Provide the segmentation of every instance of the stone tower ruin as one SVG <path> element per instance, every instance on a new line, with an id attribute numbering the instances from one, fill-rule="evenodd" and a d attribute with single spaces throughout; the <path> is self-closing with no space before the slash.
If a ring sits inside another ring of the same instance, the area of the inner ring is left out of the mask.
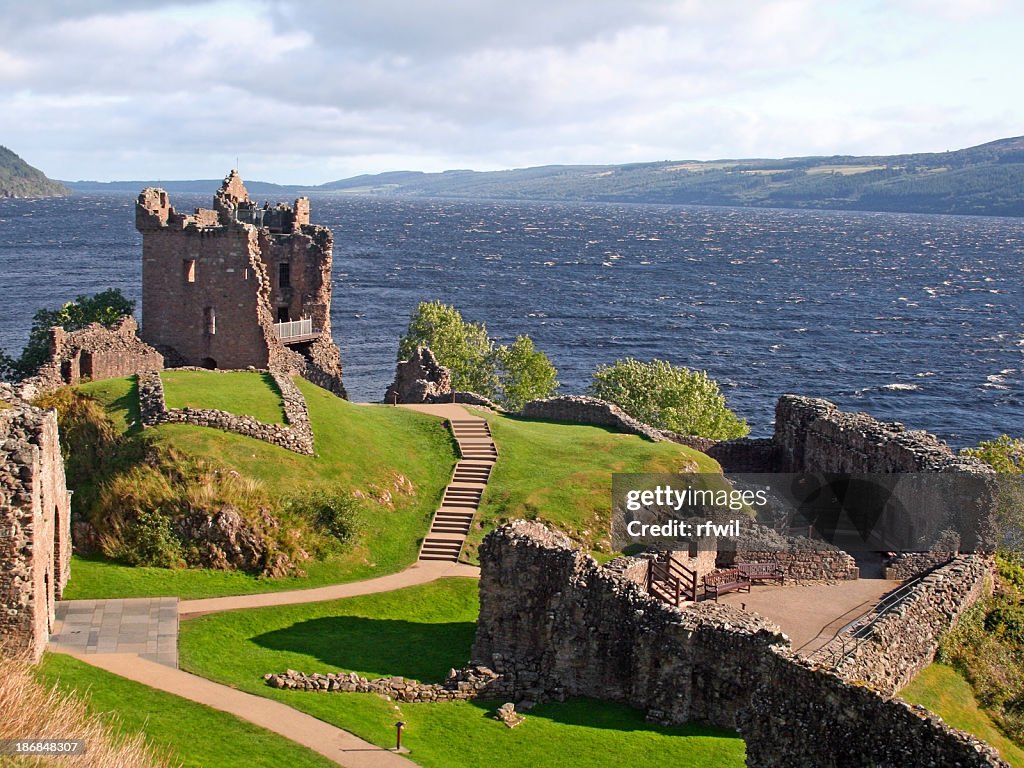
<path id="1" fill-rule="evenodd" d="M 231 171 L 214 197 L 213 210 L 199 208 L 191 215 L 175 212 L 165 190 L 150 187 L 142 191 L 136 204 L 136 226 L 143 238 L 142 338 L 162 352 L 170 365 L 188 365 L 226 369 L 256 368 L 293 371 L 344 397 L 340 353 L 331 336 L 330 317 L 333 233 L 327 227 L 310 224 L 309 198 L 298 198 L 293 204 L 259 205 L 252 201 L 236 169 Z"/>

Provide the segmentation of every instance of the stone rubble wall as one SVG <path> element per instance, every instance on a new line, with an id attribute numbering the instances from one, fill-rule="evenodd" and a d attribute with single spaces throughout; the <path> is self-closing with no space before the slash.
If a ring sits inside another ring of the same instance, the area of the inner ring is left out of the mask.
<path id="1" fill-rule="evenodd" d="M 718 551 L 717 564 L 719 568 L 731 568 L 740 563 L 774 563 L 781 566 L 786 579 L 796 581 L 828 581 L 855 580 L 859 578 L 859 569 L 853 557 L 847 553 L 839 550 L 830 551 L 818 549 L 811 550 L 796 550 L 792 551 L 770 550 L 761 551 L 749 550 L 722 550 Z"/>
<path id="2" fill-rule="evenodd" d="M 1006 766 L 988 744 L 950 728 L 929 712 L 881 696 L 868 685 L 850 682 L 831 671 L 793 656 L 788 639 L 769 621 L 726 605 L 702 603 L 677 611 L 646 595 L 629 574 L 639 572 L 623 558 L 607 570 L 573 548 L 568 538 L 535 522 L 516 521 L 493 531 L 481 546 L 480 615 L 473 652 L 474 662 L 502 675 L 510 695 L 532 702 L 578 695 L 622 702 L 646 711 L 649 719 L 667 723 L 695 721 L 739 729 L 747 745 L 748 765 L 766 768 L 799 765 L 830 766 Z M 941 591 L 951 596 L 956 588 L 952 581 Z"/>
<path id="3" fill-rule="evenodd" d="M 0 645 L 5 653 L 26 653 L 35 660 L 39 659 L 46 645 L 54 619 L 55 603 L 60 597 L 70 575 L 71 540 L 70 519 L 70 495 L 67 489 L 59 443 L 56 413 L 17 403 L 8 387 L 4 392 L 4 399 L 11 407 L 0 410 Z"/>
<path id="4" fill-rule="evenodd" d="M 478 698 L 499 698 L 506 692 L 502 679 L 498 674 L 484 666 L 478 665 L 457 670 L 453 669 L 442 684 L 428 684 L 398 676 L 370 679 L 351 673 L 308 674 L 290 670 L 282 674 L 266 674 L 264 679 L 268 686 L 280 689 L 350 693 L 373 693 L 396 701 L 413 702 L 457 701 Z"/>
<path id="5" fill-rule="evenodd" d="M 913 706 L 898 699 L 885 699 L 868 687 L 848 683 L 832 673 L 796 657 L 773 653 L 766 655 L 761 682 L 738 718 L 739 730 L 746 744 L 746 763 L 749 768 L 791 768 L 798 765 L 819 768 L 940 768 L 1008 767 L 993 747 L 971 735 L 948 726 L 936 715 L 921 706 Z"/>
<path id="6" fill-rule="evenodd" d="M 639 435 L 656 442 L 664 441 L 668 439 L 662 431 L 639 421 L 626 414 L 622 409 L 612 403 L 589 396 L 570 395 L 530 401 L 525 404 L 519 414 L 525 418 L 542 419 L 607 427 L 626 433 Z"/>
<path id="7" fill-rule="evenodd" d="M 943 552 L 908 552 L 904 553 L 896 553 L 889 557 L 884 565 L 885 578 L 889 580 L 902 581 L 930 571 L 951 561 L 955 557 L 955 553 Z"/>
<path id="8" fill-rule="evenodd" d="M 827 400 L 784 394 L 777 403 L 774 440 L 780 451 L 778 472 L 906 473 L 951 471 L 990 472 L 979 460 L 957 457 L 943 441 L 925 431 L 909 431 L 900 423 L 881 422 L 866 414 L 845 412 Z"/>
<path id="9" fill-rule="evenodd" d="M 893 696 L 934 659 L 941 635 L 956 623 L 962 613 L 985 595 L 991 584 L 991 563 L 981 555 L 959 556 L 953 561 L 928 573 L 909 589 L 907 597 L 899 600 L 891 612 L 885 613 L 872 627 L 865 641 L 853 646 L 850 640 L 841 635 L 815 654 L 815 658 L 840 658 L 832 667 L 838 675 L 851 683 L 869 686 L 887 698 Z"/>
<path id="10" fill-rule="evenodd" d="M 214 428 L 247 436 L 305 455 L 314 455 L 314 440 L 305 399 L 288 374 L 270 371 L 280 391 L 288 425 L 267 424 L 247 416 L 240 416 L 219 410 L 190 408 L 170 409 L 166 406 L 162 381 L 159 374 L 150 372 L 140 373 L 138 377 L 138 388 L 141 418 L 144 426 L 153 426 L 166 423 L 181 423 Z"/>

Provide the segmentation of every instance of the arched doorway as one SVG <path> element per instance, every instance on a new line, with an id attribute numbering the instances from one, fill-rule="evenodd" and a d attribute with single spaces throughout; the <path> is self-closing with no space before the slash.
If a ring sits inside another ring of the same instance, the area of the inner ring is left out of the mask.
<path id="1" fill-rule="evenodd" d="M 201 367 L 212 370 L 217 368 L 217 364 L 216 360 L 210 357 L 206 357 L 201 360 Z"/>

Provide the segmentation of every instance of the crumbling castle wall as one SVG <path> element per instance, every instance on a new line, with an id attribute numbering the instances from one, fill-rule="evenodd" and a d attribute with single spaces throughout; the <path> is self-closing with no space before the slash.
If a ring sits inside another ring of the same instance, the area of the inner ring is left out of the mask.
<path id="1" fill-rule="evenodd" d="M 4 652 L 25 653 L 38 660 L 45 648 L 54 618 L 55 604 L 69 578 L 71 550 L 70 519 L 70 495 L 66 487 L 63 464 L 59 446 L 56 413 L 5 400 L 9 406 L 0 410 L 0 643 Z"/>
<path id="2" fill-rule="evenodd" d="M 679 723 L 691 720 L 738 728 L 746 743 L 748 765 L 762 768 L 801 765 L 830 766 L 1005 766 L 991 746 L 947 726 L 932 713 L 883 696 L 868 683 L 852 683 L 835 672 L 795 657 L 779 628 L 762 618 L 725 605 L 699 604 L 678 611 L 645 594 L 636 582 L 640 572 L 623 559 L 612 568 L 601 568 L 589 557 L 573 549 L 567 537 L 536 523 L 516 521 L 491 532 L 481 547 L 480 614 L 472 658 L 503 676 L 503 690 L 522 700 L 535 701 L 578 695 L 623 702 L 646 711 L 652 721 Z"/>
<path id="3" fill-rule="evenodd" d="M 432 351 L 427 347 L 419 346 L 406 361 L 399 362 L 396 367 L 395 379 L 385 392 L 384 402 L 388 404 L 423 403 L 451 398 L 452 392 L 451 370 L 440 364 Z"/>
<path id="4" fill-rule="evenodd" d="M 907 586 L 905 595 L 897 592 L 864 618 L 865 625 L 856 638 L 842 634 L 816 652 L 814 658 L 827 663 L 842 678 L 853 683 L 866 684 L 886 697 L 894 696 L 933 660 L 942 634 L 956 623 L 961 614 L 986 594 L 991 585 L 991 565 L 984 556 L 961 556 L 923 576 L 918 582 Z"/>
<path id="5" fill-rule="evenodd" d="M 50 356 L 37 373 L 20 384 L 23 398 L 29 400 L 48 393 L 64 385 L 75 385 L 84 381 L 105 379 L 131 375 L 144 371 L 158 371 L 164 367 L 164 358 L 157 350 L 141 341 L 137 335 L 138 326 L 134 317 L 125 316 L 110 328 L 96 322 L 78 331 L 66 331 L 57 326 L 50 330 Z"/>

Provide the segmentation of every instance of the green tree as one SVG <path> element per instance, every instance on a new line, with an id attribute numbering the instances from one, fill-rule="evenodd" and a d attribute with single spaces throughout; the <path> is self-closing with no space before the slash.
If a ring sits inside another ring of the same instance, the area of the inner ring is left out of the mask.
<path id="1" fill-rule="evenodd" d="M 536 350 L 531 339 L 525 335 L 519 335 L 511 346 L 501 345 L 496 352 L 499 369 L 499 401 L 505 408 L 515 411 L 520 410 L 527 401 L 550 396 L 558 388 L 557 371 L 543 351 Z"/>
<path id="2" fill-rule="evenodd" d="M 483 323 L 467 323 L 455 307 L 438 302 L 421 302 L 411 317 L 407 331 L 400 341 L 398 359 L 407 360 L 419 345 L 430 348 L 440 363 L 451 370 L 453 387 L 457 390 L 471 391 L 493 399 L 497 394 L 497 361 L 493 345 Z"/>
<path id="3" fill-rule="evenodd" d="M 646 363 L 628 357 L 611 365 L 599 366 L 594 375 L 590 390 L 592 395 L 616 404 L 632 417 L 656 427 L 683 434 L 722 440 L 741 437 L 749 433 L 749 427 L 728 408 L 716 382 L 703 371 L 695 371 L 656 359 Z"/>
<path id="4" fill-rule="evenodd" d="M 117 289 L 110 289 L 91 296 L 81 295 L 57 309 L 40 309 L 34 315 L 28 341 L 19 358 L 15 359 L 0 352 L 0 371 L 6 376 L 19 379 L 34 375 L 49 357 L 49 329 L 55 326 L 61 326 L 67 331 L 79 330 L 94 322 L 109 326 L 125 315 L 130 315 L 134 309 L 134 302 L 128 299 Z"/>
<path id="5" fill-rule="evenodd" d="M 1005 433 L 994 440 L 982 441 L 976 447 L 963 449 L 960 454 L 978 459 L 992 467 L 1000 476 L 998 480 L 998 500 L 999 550 L 1006 559 L 1015 563 L 1018 568 L 1024 567 L 1024 438 L 1012 438 Z"/>

